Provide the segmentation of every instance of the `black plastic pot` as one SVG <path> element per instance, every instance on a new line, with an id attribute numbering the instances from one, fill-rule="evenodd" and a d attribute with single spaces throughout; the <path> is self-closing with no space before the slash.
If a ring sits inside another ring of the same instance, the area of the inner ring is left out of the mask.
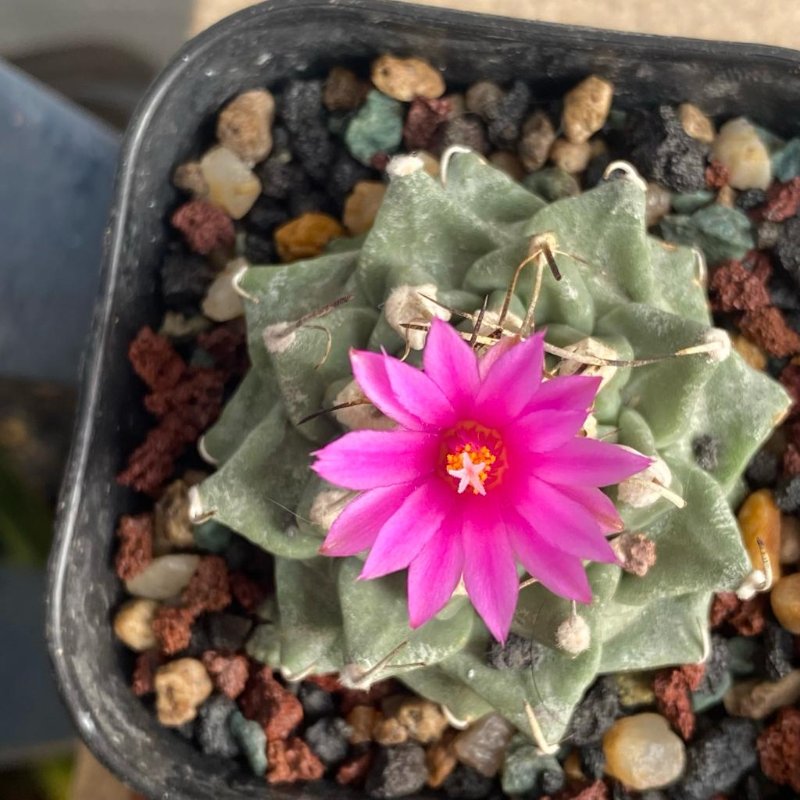
<path id="1" fill-rule="evenodd" d="M 331 783 L 294 788 L 267 788 L 262 780 L 247 777 L 230 762 L 206 758 L 178 735 L 161 727 L 129 689 L 125 659 L 112 634 L 110 616 L 122 592 L 111 565 L 113 532 L 118 515 L 136 509 L 136 500 L 113 480 L 133 446 L 142 438 L 146 422 L 139 403 L 140 388 L 126 360 L 127 345 L 140 326 L 160 320 L 155 271 L 167 236 L 164 220 L 178 198 L 170 183 L 171 170 L 191 153 L 197 135 L 224 102 L 243 89 L 275 85 L 289 77 L 323 75 L 334 63 L 365 64 L 379 53 L 422 54 L 445 69 L 449 86 L 460 86 L 483 77 L 503 82 L 522 77 L 540 99 L 556 98 L 579 79 L 595 71 L 616 83 L 615 104 L 624 107 L 693 101 L 711 115 L 746 115 L 784 135 L 800 124 L 786 110 L 800 107 L 800 53 L 772 48 L 623 34 L 513 20 L 371 0 L 272 0 L 225 20 L 188 44 L 151 89 L 127 134 L 107 242 L 102 293 L 94 310 L 93 337 L 84 372 L 80 419 L 62 493 L 57 537 L 50 566 L 48 639 L 60 687 L 80 732 L 95 754 L 124 780 L 149 797 L 219 800 L 237 797 L 349 797 L 353 794 Z"/>

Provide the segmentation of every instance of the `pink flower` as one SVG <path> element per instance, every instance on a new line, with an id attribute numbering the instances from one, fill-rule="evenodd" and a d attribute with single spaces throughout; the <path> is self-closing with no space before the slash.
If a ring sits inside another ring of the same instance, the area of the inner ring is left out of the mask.
<path id="1" fill-rule="evenodd" d="M 397 423 L 396 430 L 350 432 L 315 453 L 314 471 L 332 484 L 362 492 L 345 507 L 332 526 L 320 552 L 332 556 L 351 556 L 370 549 L 360 577 L 368 580 L 407 568 L 410 625 L 418 628 L 442 609 L 462 578 L 473 605 L 495 638 L 506 639 L 518 597 L 517 561 L 554 594 L 586 603 L 592 598 L 582 559 L 614 563 L 617 559 L 604 534 L 623 529 L 615 506 L 598 487 L 613 484 L 646 468 L 652 461 L 625 448 L 579 435 L 600 385 L 598 377 L 564 376 L 542 381 L 544 358 L 542 333 L 520 343 L 506 338 L 480 359 L 452 327 L 434 318 L 423 355 L 424 372 L 388 355 L 362 351 L 350 353 L 354 376 L 362 391 L 377 408 Z"/>

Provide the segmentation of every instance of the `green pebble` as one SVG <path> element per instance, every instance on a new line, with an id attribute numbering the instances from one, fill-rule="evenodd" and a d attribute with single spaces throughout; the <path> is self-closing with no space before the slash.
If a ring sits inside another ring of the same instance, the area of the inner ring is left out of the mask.
<path id="1" fill-rule="evenodd" d="M 540 774 L 547 771 L 562 771 L 561 765 L 554 756 L 541 754 L 533 744 L 526 737 L 515 736 L 511 743 L 502 768 L 502 777 L 501 782 L 503 791 L 509 795 L 522 795 L 536 790 Z"/>
<path id="2" fill-rule="evenodd" d="M 661 234 L 665 240 L 680 244 L 699 247 L 703 251 L 709 266 L 713 266 L 728 259 L 741 259 L 755 244 L 752 224 L 746 215 L 737 209 L 728 208 L 715 203 L 700 209 L 690 216 L 680 215 L 669 215 L 660 222 Z"/>
<path id="3" fill-rule="evenodd" d="M 352 156 L 365 165 L 370 165 L 372 157 L 378 153 L 392 153 L 397 150 L 402 140 L 403 122 L 403 104 L 373 89 L 368 95 L 365 103 L 352 118 L 347 126 L 344 136 L 345 143 Z"/>
<path id="4" fill-rule="evenodd" d="M 352 116 L 350 112 L 331 112 L 328 117 L 328 121 L 327 125 L 329 132 L 335 136 L 340 137 L 344 136 L 348 124 Z"/>
<path id="5" fill-rule="evenodd" d="M 751 675 L 755 672 L 755 658 L 758 646 L 755 640 L 749 637 L 734 637 L 728 640 L 728 647 L 730 660 L 729 664 L 729 668 L 732 674 L 736 677 L 745 677 Z"/>
<path id="6" fill-rule="evenodd" d="M 225 550 L 229 543 L 233 532 L 228 528 L 213 520 L 210 520 L 201 524 L 194 526 L 193 533 L 195 543 L 198 548 L 213 553 L 220 553 Z"/>
<path id="7" fill-rule="evenodd" d="M 786 141 L 769 130 L 751 122 L 757 134 L 768 151 L 771 155 L 781 149 Z"/>
<path id="8" fill-rule="evenodd" d="M 731 674 L 726 672 L 716 692 L 694 692 L 692 695 L 692 708 L 697 713 L 701 713 L 719 704 L 722 700 L 727 691 L 731 688 L 733 681 Z"/>
<path id="9" fill-rule="evenodd" d="M 257 661 L 272 666 L 278 666 L 280 662 L 280 644 L 279 631 L 273 623 L 265 623 L 257 626 L 249 638 L 245 646 L 246 653 Z"/>
<path id="10" fill-rule="evenodd" d="M 190 365 L 194 367 L 207 368 L 212 368 L 215 366 L 215 362 L 212 356 L 205 350 L 198 347 L 193 352 L 190 359 Z"/>
<path id="11" fill-rule="evenodd" d="M 576 178 L 558 167 L 548 167 L 536 171 L 526 176 L 523 180 L 523 185 L 537 195 L 548 202 L 580 194 L 580 187 Z"/>
<path id="12" fill-rule="evenodd" d="M 233 711 L 228 720 L 228 725 L 232 736 L 236 740 L 245 756 L 252 771 L 257 776 L 263 776 L 267 770 L 268 764 L 266 752 L 266 736 L 263 729 L 259 723 L 247 719 L 238 711 Z"/>
<path id="13" fill-rule="evenodd" d="M 679 214 L 690 214 L 707 205 L 713 201 L 715 196 L 713 192 L 706 190 L 699 190 L 699 191 L 688 193 L 676 193 L 672 195 L 671 202 L 672 209 Z"/>
<path id="14" fill-rule="evenodd" d="M 782 148 L 774 153 L 771 160 L 773 173 L 774 177 L 781 181 L 787 181 L 800 175 L 800 137 L 792 139 Z"/>

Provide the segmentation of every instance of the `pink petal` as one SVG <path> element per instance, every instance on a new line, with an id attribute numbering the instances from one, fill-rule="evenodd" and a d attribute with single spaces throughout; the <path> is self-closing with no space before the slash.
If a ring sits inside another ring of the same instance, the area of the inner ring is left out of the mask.
<path id="1" fill-rule="evenodd" d="M 525 520 L 511 508 L 503 511 L 507 524 L 507 528 L 511 544 L 516 555 L 528 573 L 556 595 L 584 603 L 590 603 L 592 598 L 591 588 L 581 560 L 552 547 L 539 537 Z"/>
<path id="2" fill-rule="evenodd" d="M 372 352 L 351 350 L 350 359 L 354 377 L 358 385 L 370 401 L 384 414 L 404 427 L 413 430 L 423 430 L 430 429 L 434 427 L 424 422 L 407 408 L 396 395 L 393 389 L 386 370 L 385 363 L 389 356 Z"/>
<path id="3" fill-rule="evenodd" d="M 602 486 L 611 485 L 640 472 L 652 463 L 651 459 L 628 450 L 618 445 L 589 438 L 576 438 L 557 449 L 537 455 L 532 469 L 538 478 L 556 484 Z"/>
<path id="4" fill-rule="evenodd" d="M 505 336 L 495 344 L 485 351 L 478 361 L 479 375 L 481 380 L 485 379 L 495 362 L 504 354 L 520 342 L 519 336 Z"/>
<path id="5" fill-rule="evenodd" d="M 445 519 L 438 533 L 431 537 L 419 553 L 410 563 L 408 574 L 408 603 L 410 624 L 412 628 L 418 628 L 438 613 L 448 602 L 457 586 L 462 574 L 464 558 L 461 536 L 462 521 L 460 513 L 452 513 Z"/>
<path id="6" fill-rule="evenodd" d="M 474 352 L 453 327 L 434 317 L 427 337 L 423 357 L 424 373 L 435 383 L 458 411 L 463 412 L 474 400 L 480 386 L 477 359 Z"/>
<path id="7" fill-rule="evenodd" d="M 541 383 L 544 360 L 544 334 L 539 333 L 529 339 L 511 347 L 494 362 L 485 377 L 476 400 L 481 418 L 496 424 L 518 417 L 535 394 Z"/>
<path id="8" fill-rule="evenodd" d="M 415 481 L 429 474 L 435 469 L 440 437 L 430 434 L 410 431 L 355 431 L 345 435 L 313 454 L 317 459 L 311 468 L 324 479 L 335 485 L 348 489 L 363 490 Z"/>
<path id="9" fill-rule="evenodd" d="M 579 503 L 590 512 L 600 526 L 604 533 L 620 532 L 625 528 L 616 507 L 609 497 L 598 488 L 581 486 L 569 486 L 561 484 L 556 486 L 557 489 L 571 499 Z"/>
<path id="10" fill-rule="evenodd" d="M 524 497 L 518 497 L 516 509 L 541 539 L 553 547 L 577 557 L 609 563 L 617 563 L 617 558 L 609 543 L 603 535 L 599 524 L 586 508 L 543 481 L 531 477 L 528 482 L 527 491 Z"/>
<path id="11" fill-rule="evenodd" d="M 411 491 L 398 509 L 381 528 L 360 575 L 359 579 L 373 579 L 407 567 L 432 537 L 437 535 L 457 496 L 440 478 L 434 477 Z"/>
<path id="12" fill-rule="evenodd" d="M 450 402 L 433 380 L 422 371 L 394 358 L 386 356 L 384 363 L 386 371 L 393 393 L 400 404 L 425 424 L 439 428 L 452 426 L 456 420 L 455 412 Z"/>
<path id="13" fill-rule="evenodd" d="M 493 503 L 485 503 L 486 498 L 478 498 L 484 502 L 485 510 L 482 514 L 472 509 L 465 513 L 462 534 L 464 553 L 464 579 L 467 592 L 477 612 L 483 619 L 492 635 L 502 643 L 506 639 L 514 612 L 518 595 L 518 580 L 513 554 L 499 508 Z M 477 509 L 477 503 L 469 504 Z"/>
<path id="14" fill-rule="evenodd" d="M 339 514 L 333 523 L 320 550 L 321 554 L 329 556 L 352 556 L 372 546 L 381 527 L 398 509 L 413 487 L 408 484 L 401 484 L 392 486 L 372 489 L 352 499 Z"/>
<path id="15" fill-rule="evenodd" d="M 526 407 L 524 413 L 527 414 L 548 409 L 559 411 L 575 410 L 580 411 L 588 411 L 592 406 L 602 381 L 599 376 L 591 376 L 576 375 L 572 376 L 558 376 L 543 382 L 539 389 Z"/>
<path id="16" fill-rule="evenodd" d="M 515 438 L 523 448 L 532 452 L 545 452 L 560 446 L 575 438 L 581 429 L 587 417 L 587 411 L 567 411 L 557 413 L 553 411 L 545 410 L 528 415 L 515 422 L 513 429 Z"/>

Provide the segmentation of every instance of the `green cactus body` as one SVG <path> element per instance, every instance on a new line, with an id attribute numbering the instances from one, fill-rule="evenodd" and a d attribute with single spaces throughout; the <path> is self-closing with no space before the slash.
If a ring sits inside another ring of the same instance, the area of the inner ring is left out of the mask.
<path id="1" fill-rule="evenodd" d="M 707 612 L 712 592 L 737 587 L 750 568 L 730 505 L 744 467 L 788 407 L 787 395 L 773 380 L 749 368 L 734 351 L 717 360 L 703 354 L 665 359 L 646 366 L 612 368 L 595 404 L 598 430 L 663 462 L 672 474 L 671 490 L 687 501 L 682 509 L 662 497 L 639 507 L 616 499 L 627 529 L 644 532 L 657 543 L 657 562 L 643 578 L 604 563 L 587 566 L 595 600 L 579 611 L 591 630 L 591 645 L 575 657 L 558 648 L 556 630 L 571 615 L 572 605 L 536 584 L 522 588 L 512 631 L 545 645 L 533 668 L 497 671 L 485 659 L 490 636 L 464 596 L 457 593 L 439 616 L 414 632 L 408 627 L 404 574 L 357 582 L 361 558 L 329 559 L 316 555 L 327 527 L 351 494 L 325 484 L 310 471 L 311 452 L 343 432 L 332 414 L 303 419 L 333 404 L 350 383 L 349 348 L 382 348 L 399 356 L 405 344 L 391 309 L 417 286 L 448 307 L 472 313 L 488 298 L 488 311 L 497 311 L 532 235 L 552 231 L 558 243 L 561 281 L 546 274 L 536 309 L 536 327 L 547 326 L 547 342 L 566 348 L 590 337 L 622 359 L 654 357 L 699 344 L 712 325 L 695 252 L 646 235 L 645 192 L 635 179 L 610 180 L 583 194 L 548 204 L 472 154 L 457 154 L 451 159 L 445 186 L 420 170 L 393 179 L 374 226 L 363 240 L 338 244 L 329 255 L 288 265 L 253 267 L 243 278 L 252 369 L 202 444 L 219 469 L 195 492 L 194 510 L 234 529 L 276 556 L 276 603 L 248 649 L 294 679 L 313 672 L 340 671 L 358 686 L 394 675 L 416 691 L 446 706 L 454 720 L 466 722 L 495 709 L 540 743 L 555 744 L 564 735 L 573 709 L 598 674 L 701 661 L 708 651 Z M 717 466 L 707 473 L 694 462 L 691 442 L 699 435 L 713 436 L 721 445 Z M 531 297 L 532 279 L 523 271 L 507 323 L 523 316 Z M 422 303 L 417 313 L 447 315 L 438 305 Z M 325 315 L 309 321 L 311 313 L 326 308 Z M 350 301 L 330 307 L 344 295 Z"/>

